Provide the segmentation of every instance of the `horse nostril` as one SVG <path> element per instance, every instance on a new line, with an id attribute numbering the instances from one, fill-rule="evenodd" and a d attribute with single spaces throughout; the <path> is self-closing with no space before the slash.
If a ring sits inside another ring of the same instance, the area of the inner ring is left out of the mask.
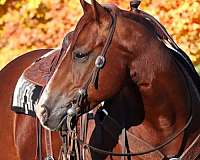
<path id="1" fill-rule="evenodd" d="M 42 122 L 44 123 L 44 125 L 47 123 L 49 115 L 47 107 L 44 105 L 41 106 L 42 110 L 41 114 L 42 118 Z"/>

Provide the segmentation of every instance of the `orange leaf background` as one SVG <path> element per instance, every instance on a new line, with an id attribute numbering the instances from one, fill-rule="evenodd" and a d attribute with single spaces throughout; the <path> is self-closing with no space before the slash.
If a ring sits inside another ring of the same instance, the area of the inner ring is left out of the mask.
<path id="1" fill-rule="evenodd" d="M 71 30 L 72 30 L 82 14 L 81 6 L 78 0 L 0 0 L 0 69 L 13 59 L 18 56 L 30 50 L 41 48 L 50 48 L 58 46 L 65 34 Z M 160 1 L 154 0 L 143 0 L 141 4 L 140 8 L 151 14 L 161 22 L 179 45 L 191 58 L 194 64 L 200 64 L 200 11 L 199 13 L 200 5 L 200 0 L 164 0 Z M 100 3 L 114 3 L 124 9 L 129 9 L 129 4 L 130 0 L 99 0 Z"/>

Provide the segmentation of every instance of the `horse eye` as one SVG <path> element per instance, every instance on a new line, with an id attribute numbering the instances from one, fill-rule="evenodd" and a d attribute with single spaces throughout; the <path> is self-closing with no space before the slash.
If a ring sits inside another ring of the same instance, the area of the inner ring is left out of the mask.
<path id="1" fill-rule="evenodd" d="M 88 54 L 80 52 L 76 52 L 74 55 L 74 59 L 80 61 L 86 60 L 88 56 Z"/>

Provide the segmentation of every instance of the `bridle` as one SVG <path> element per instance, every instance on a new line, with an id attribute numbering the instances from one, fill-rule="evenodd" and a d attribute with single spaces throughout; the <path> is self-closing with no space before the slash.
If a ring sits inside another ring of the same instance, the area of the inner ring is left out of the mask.
<path id="1" fill-rule="evenodd" d="M 112 18 L 112 22 L 111 24 L 109 33 L 104 46 L 100 54 L 96 59 L 95 62 L 95 66 L 93 69 L 89 78 L 83 86 L 81 87 L 76 95 L 76 99 L 75 103 L 71 103 L 71 107 L 67 110 L 66 123 L 67 121 L 67 128 L 69 132 L 74 132 L 72 124 L 72 119 L 75 117 L 79 117 L 82 112 L 81 106 L 84 100 L 86 100 L 87 96 L 87 91 L 90 84 L 93 84 L 97 89 L 98 87 L 98 75 L 100 70 L 104 67 L 106 60 L 106 54 L 110 46 L 115 32 L 117 17 L 115 13 L 109 10 L 111 12 L 109 12 Z M 188 128 L 191 123 L 193 117 L 192 116 L 192 105 L 190 101 L 190 103 L 191 111 L 188 119 L 187 122 L 184 127 L 174 134 L 169 138 L 159 145 L 151 149 L 145 151 L 134 153 L 131 152 L 127 153 L 117 153 L 97 148 L 91 145 L 86 143 L 77 136 L 75 136 L 74 140 L 80 142 L 78 143 L 84 147 L 82 148 L 87 148 L 101 154 L 104 154 L 114 156 L 137 156 L 147 154 L 158 150 L 161 149 L 171 142 L 181 134 Z M 171 160 L 175 160 L 176 159 L 178 160 L 178 158 L 171 158 Z M 189 89 L 189 93 L 191 94 L 191 92 Z"/>
<path id="2" fill-rule="evenodd" d="M 95 62 L 95 66 L 93 69 L 89 78 L 86 82 L 79 90 L 74 99 L 76 99 L 75 103 L 71 103 L 71 107 L 67 110 L 67 118 L 66 116 L 67 126 L 68 130 L 72 130 L 72 126 L 71 122 L 74 117 L 78 117 L 83 111 L 81 111 L 81 107 L 80 107 L 84 100 L 86 100 L 87 96 L 87 91 L 90 84 L 93 84 L 96 89 L 98 88 L 98 75 L 100 70 L 103 69 L 104 65 L 105 65 L 106 59 L 105 57 L 108 50 L 112 41 L 116 26 L 116 15 L 114 12 L 110 11 L 110 14 L 112 18 L 112 22 L 111 24 L 109 33 L 104 46 L 100 54 L 96 59 Z M 108 8 L 107 10 L 109 10 Z"/>

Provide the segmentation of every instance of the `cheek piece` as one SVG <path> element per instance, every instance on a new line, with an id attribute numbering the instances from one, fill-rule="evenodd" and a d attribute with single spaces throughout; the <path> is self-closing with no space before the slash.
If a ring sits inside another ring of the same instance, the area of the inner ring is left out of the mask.
<path id="1" fill-rule="evenodd" d="M 102 56 L 98 56 L 95 62 L 95 70 L 92 75 L 90 79 L 92 80 L 88 81 L 89 83 L 86 83 L 88 84 L 87 87 L 82 87 L 84 88 L 80 89 L 79 90 L 76 97 L 77 97 L 75 103 L 72 103 L 70 108 L 67 111 L 67 128 L 70 130 L 72 130 L 73 127 L 72 120 L 74 117 L 78 117 L 83 111 L 82 112 L 80 106 L 86 98 L 87 96 L 87 89 L 89 84 L 91 82 L 95 87 L 97 89 L 96 85 L 94 85 L 98 83 L 95 83 L 99 81 L 97 81 L 98 77 L 98 74 L 100 69 L 103 68 L 103 67 L 105 63 L 105 58 Z"/>
<path id="2" fill-rule="evenodd" d="M 71 102 L 71 106 L 67 111 L 66 119 L 67 121 L 67 126 L 68 130 L 72 130 L 73 129 L 72 120 L 75 118 L 73 117 L 77 117 L 82 113 L 84 113 L 84 111 L 81 107 L 81 106 L 86 99 L 87 101 L 87 91 L 90 84 L 90 83 L 94 85 L 95 89 L 98 89 L 98 78 L 100 70 L 105 66 L 106 60 L 105 56 L 111 44 L 113 36 L 115 31 L 116 25 L 116 17 L 117 17 L 113 12 L 109 12 L 111 16 L 112 20 L 111 24 L 110 25 L 110 30 L 104 46 L 99 56 L 98 55 L 95 61 L 95 65 L 88 80 L 86 82 L 79 90 L 75 97 L 74 98 L 74 102 Z"/>

